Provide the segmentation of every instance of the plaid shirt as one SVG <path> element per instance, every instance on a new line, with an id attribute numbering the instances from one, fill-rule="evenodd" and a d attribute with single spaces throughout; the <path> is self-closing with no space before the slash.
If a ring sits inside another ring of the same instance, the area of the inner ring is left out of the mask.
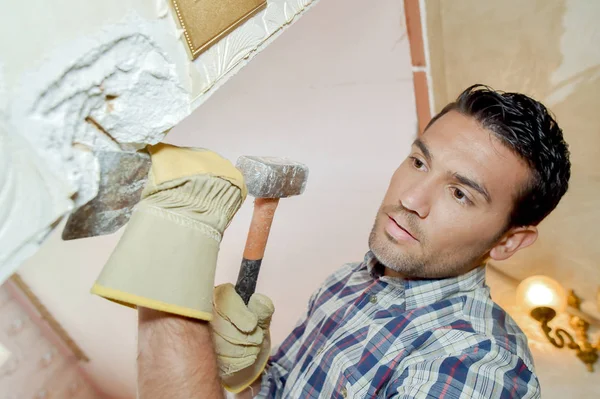
<path id="1" fill-rule="evenodd" d="M 346 265 L 329 277 L 310 299 L 307 313 L 270 359 L 261 382 L 260 398 L 540 398 L 539 382 L 533 371 L 533 362 L 525 336 L 510 316 L 491 300 L 485 281 L 485 266 L 458 277 L 438 280 L 405 280 L 382 275 L 382 267 L 369 252 L 363 263 Z"/>

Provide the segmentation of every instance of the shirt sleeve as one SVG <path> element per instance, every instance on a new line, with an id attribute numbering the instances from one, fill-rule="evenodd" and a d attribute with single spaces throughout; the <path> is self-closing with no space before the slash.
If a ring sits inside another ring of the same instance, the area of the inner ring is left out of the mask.
<path id="1" fill-rule="evenodd" d="M 282 398 L 282 393 L 289 373 L 296 361 L 299 350 L 302 345 L 308 319 L 313 311 L 314 304 L 322 288 L 320 288 L 312 294 L 308 304 L 307 312 L 300 318 L 292 332 L 285 339 L 270 358 L 267 364 L 266 370 L 263 374 L 261 382 L 261 389 L 256 397 L 273 399 L 278 398 Z"/>
<path id="2" fill-rule="evenodd" d="M 521 358 L 501 348 L 492 348 L 489 340 L 467 349 L 461 353 L 431 360 L 416 361 L 401 370 L 399 376 L 388 385 L 388 393 L 385 397 L 397 399 L 421 398 L 450 399 L 488 399 L 492 398 L 507 399 L 537 399 L 541 398 L 539 382 L 537 378 Z"/>

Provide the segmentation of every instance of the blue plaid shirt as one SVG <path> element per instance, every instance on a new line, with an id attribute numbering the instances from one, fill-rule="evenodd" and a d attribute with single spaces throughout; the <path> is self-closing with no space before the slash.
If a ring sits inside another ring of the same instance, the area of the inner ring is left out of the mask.
<path id="1" fill-rule="evenodd" d="M 385 276 L 372 253 L 368 253 L 363 263 L 346 265 L 329 277 L 310 299 L 307 313 L 270 359 L 261 382 L 260 398 L 518 398 L 540 398 L 540 389 L 526 337 L 510 316 L 491 300 L 489 290 L 485 283 L 485 267 L 479 267 L 460 277 L 437 280 L 407 280 Z"/>

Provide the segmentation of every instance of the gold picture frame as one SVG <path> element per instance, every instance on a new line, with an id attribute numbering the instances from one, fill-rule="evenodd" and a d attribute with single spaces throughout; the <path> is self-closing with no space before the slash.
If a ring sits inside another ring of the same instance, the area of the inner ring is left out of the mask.
<path id="1" fill-rule="evenodd" d="M 190 57 L 193 60 L 248 19 L 267 6 L 267 0 L 171 0 L 174 9 L 179 23 L 183 31 Z"/>

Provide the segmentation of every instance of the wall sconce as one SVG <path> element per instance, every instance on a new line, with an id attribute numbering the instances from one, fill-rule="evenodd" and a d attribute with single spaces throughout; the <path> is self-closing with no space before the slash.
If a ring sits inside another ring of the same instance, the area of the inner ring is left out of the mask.
<path id="1" fill-rule="evenodd" d="M 561 285 L 553 279 L 543 276 L 532 276 L 522 281 L 517 288 L 517 303 L 526 309 L 532 318 L 540 322 L 542 330 L 551 344 L 558 348 L 562 348 L 566 345 L 570 349 L 574 350 L 578 358 L 586 364 L 588 371 L 593 372 L 593 365 L 598 361 L 600 346 L 600 337 L 595 345 L 591 344 L 588 337 L 588 331 L 590 324 L 580 309 L 581 300 L 571 289 L 567 295 Z M 570 326 L 575 332 L 576 338 L 562 328 L 552 328 L 548 324 L 559 312 L 563 312 L 566 308 L 570 316 Z M 551 336 L 552 331 L 555 337 Z"/>

